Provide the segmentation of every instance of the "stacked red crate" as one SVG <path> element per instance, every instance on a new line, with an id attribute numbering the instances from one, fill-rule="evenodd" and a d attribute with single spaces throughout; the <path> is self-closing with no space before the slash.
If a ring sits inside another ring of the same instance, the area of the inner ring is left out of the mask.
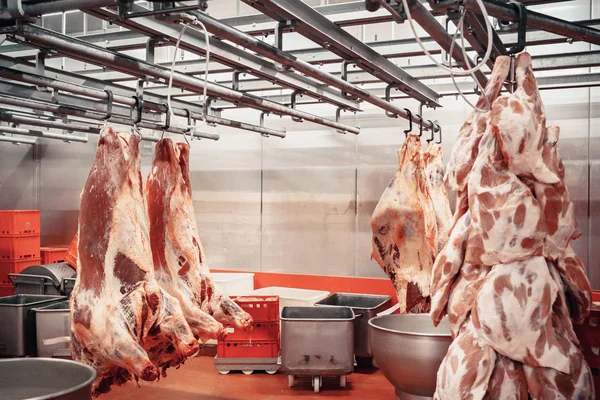
<path id="1" fill-rule="evenodd" d="M 68 249 L 68 246 L 58 246 L 54 247 L 40 247 L 41 254 L 42 264 L 49 264 L 65 262 Z"/>
<path id="2" fill-rule="evenodd" d="M 252 331 L 243 331 L 234 327 L 228 326 L 227 328 L 228 334 L 226 339 L 218 342 L 217 355 L 220 358 L 278 358 L 280 348 L 279 321 L 279 298 L 276 296 L 253 296 L 251 297 L 239 297 L 234 299 L 239 306 L 253 317 L 254 323 L 254 327 Z"/>
<path id="3" fill-rule="evenodd" d="M 4 286 L 10 284 L 8 277 L 8 273 L 19 273 L 25 268 L 33 265 L 40 264 L 40 215 L 39 210 L 0 210 L 0 285 L 4 285 L 2 289 L 3 293 L 7 290 Z"/>

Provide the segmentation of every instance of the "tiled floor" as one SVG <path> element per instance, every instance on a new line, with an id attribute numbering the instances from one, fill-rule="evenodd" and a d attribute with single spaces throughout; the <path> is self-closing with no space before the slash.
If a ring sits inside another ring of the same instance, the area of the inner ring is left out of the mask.
<path id="1" fill-rule="evenodd" d="M 371 368 L 360 368 L 348 377 L 347 388 L 339 388 L 339 380 L 325 380 L 320 394 L 314 394 L 309 380 L 298 380 L 294 388 L 288 388 L 287 376 L 281 373 L 269 375 L 263 372 L 256 372 L 251 375 L 245 375 L 239 372 L 222 375 L 215 370 L 212 358 L 204 356 L 191 359 L 178 370 L 169 370 L 167 377 L 156 383 L 140 382 L 141 389 L 132 381 L 124 386 L 113 389 L 110 393 L 100 396 L 99 400 L 133 400 L 137 399 L 144 400 L 266 400 L 291 399 L 298 400 L 324 398 L 369 400 L 395 400 L 394 389 L 379 370 Z"/>

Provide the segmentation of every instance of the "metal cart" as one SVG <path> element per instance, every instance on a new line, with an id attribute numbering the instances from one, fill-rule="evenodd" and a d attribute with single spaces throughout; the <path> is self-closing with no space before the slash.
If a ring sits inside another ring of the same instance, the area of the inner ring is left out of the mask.
<path id="1" fill-rule="evenodd" d="M 339 379 L 340 387 L 346 387 L 347 376 L 353 372 L 355 363 L 354 356 L 354 314 L 351 308 L 347 307 L 283 307 L 281 318 L 281 370 L 288 374 L 288 383 L 291 388 L 297 377 L 311 377 L 315 394 L 319 393 L 324 377 L 334 377 Z"/>

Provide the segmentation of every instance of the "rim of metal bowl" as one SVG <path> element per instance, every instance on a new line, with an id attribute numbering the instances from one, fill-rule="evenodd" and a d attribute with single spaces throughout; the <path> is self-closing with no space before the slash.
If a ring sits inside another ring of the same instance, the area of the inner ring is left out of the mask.
<path id="1" fill-rule="evenodd" d="M 391 314 L 387 315 L 382 315 L 374 317 L 368 320 L 368 324 L 375 329 L 391 333 L 398 333 L 406 335 L 416 336 L 431 337 L 451 337 L 450 330 L 447 334 L 441 333 L 423 333 L 406 331 L 386 328 L 376 325 L 372 322 L 374 321 L 388 317 L 398 316 L 400 314 Z M 421 316 L 425 315 L 430 316 L 430 314 L 401 314 L 405 317 L 412 318 L 416 318 L 416 316 Z"/>
<path id="2" fill-rule="evenodd" d="M 85 381 L 71 388 L 67 389 L 57 392 L 41 396 L 29 398 L 26 400 L 45 400 L 69 394 L 77 391 L 87 386 L 92 384 L 96 377 L 96 373 L 95 369 L 85 364 L 78 362 L 74 361 L 50 358 L 22 358 L 16 359 L 0 360 L 0 363 L 7 362 L 21 362 L 30 363 L 35 362 L 38 360 L 42 360 L 45 362 L 68 364 L 76 364 L 87 369 L 92 372 L 91 377 Z"/>

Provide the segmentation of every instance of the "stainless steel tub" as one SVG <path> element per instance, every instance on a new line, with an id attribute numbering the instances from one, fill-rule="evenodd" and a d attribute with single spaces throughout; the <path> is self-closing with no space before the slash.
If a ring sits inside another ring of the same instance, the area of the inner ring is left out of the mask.
<path id="1" fill-rule="evenodd" d="M 64 301 L 43 307 L 34 309 L 36 321 L 37 357 L 66 357 L 70 356 L 70 342 L 61 342 L 50 344 L 45 344 L 44 341 L 59 338 L 70 337 L 70 328 L 71 322 L 69 301 Z"/>
<path id="2" fill-rule="evenodd" d="M 19 359 L 0 360 L 0 399 L 5 400 L 91 400 L 91 385 L 96 376 L 95 370 L 89 366 L 72 361 L 44 358 L 25 358 Z"/>
<path id="3" fill-rule="evenodd" d="M 391 301 L 391 297 L 382 295 L 359 294 L 349 293 L 335 293 L 320 301 L 314 304 L 317 306 L 335 306 L 350 307 L 353 311 L 355 315 L 354 328 L 354 352 L 356 356 L 363 357 L 373 357 L 373 355 L 370 338 L 370 331 L 368 321 L 379 313 L 390 307 Z"/>
<path id="4" fill-rule="evenodd" d="M 15 356 L 36 355 L 37 351 L 36 340 L 36 323 L 35 314 L 32 309 L 52 304 L 67 299 L 63 296 L 25 295 L 16 295 L 0 298 L 0 356 Z"/>
<path id="5" fill-rule="evenodd" d="M 281 321 L 281 356 L 282 370 L 291 375 L 316 375 L 335 376 L 351 374 L 354 368 L 354 359 L 353 355 L 354 343 L 354 330 L 353 325 L 354 315 L 351 309 L 347 307 L 309 307 L 283 307 Z"/>
<path id="6" fill-rule="evenodd" d="M 389 382 L 393 384 L 399 399 L 426 399 L 432 397 L 435 391 L 437 370 L 446 353 L 451 342 L 450 327 L 447 318 L 443 319 L 438 327 L 434 327 L 429 314 L 392 314 L 373 318 L 369 322 L 371 330 L 371 338 L 374 355 L 380 369 Z"/>

